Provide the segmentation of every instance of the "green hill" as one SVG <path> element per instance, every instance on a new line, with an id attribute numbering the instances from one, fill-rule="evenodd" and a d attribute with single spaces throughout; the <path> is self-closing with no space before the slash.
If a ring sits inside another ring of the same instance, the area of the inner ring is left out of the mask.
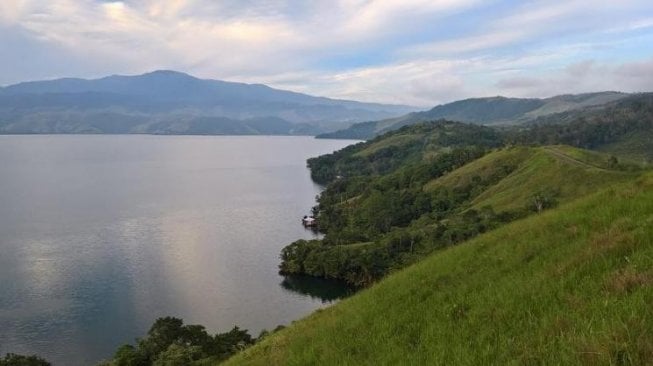
<path id="1" fill-rule="evenodd" d="M 423 261 L 388 277 L 372 287 L 333 306 L 294 323 L 227 361 L 227 365 L 489 365 L 518 364 L 541 365 L 648 365 L 653 358 L 653 175 L 648 175 L 604 190 L 550 211 L 511 223 L 460 245 L 436 252 Z"/>
<path id="2" fill-rule="evenodd" d="M 431 157 L 441 152 L 445 152 L 455 148 L 461 148 L 474 146 L 485 148 L 497 147 L 503 144 L 504 138 L 500 132 L 487 127 L 442 120 L 407 126 L 362 143 L 349 146 L 336 152 L 309 159 L 308 164 L 311 170 L 312 179 L 318 183 L 325 184 L 334 181 L 336 177 L 371 176 L 386 174 L 406 165 L 423 161 L 425 157 Z"/>
<path id="3" fill-rule="evenodd" d="M 633 95 L 600 108 L 588 108 L 577 111 L 561 113 L 539 118 L 511 138 L 518 143 L 558 144 L 563 144 L 607 152 L 629 160 L 636 163 L 648 163 L 653 162 L 653 129 L 653 93 L 642 93 Z"/>
<path id="4" fill-rule="evenodd" d="M 320 240 L 300 240 L 285 247 L 281 254 L 280 272 L 286 274 L 298 274 L 342 280 L 356 286 L 366 286 L 394 271 L 416 262 L 436 250 L 459 243 L 523 217 L 542 211 L 584 196 L 609 185 L 630 180 L 641 173 L 637 167 L 622 164 L 613 156 L 567 146 L 519 146 L 498 148 L 493 146 L 501 142 L 501 135 L 491 135 L 491 128 L 442 121 L 437 123 L 409 126 L 339 152 L 309 160 L 313 174 L 326 179 L 335 177 L 319 197 L 314 212 L 325 237 Z"/>
<path id="5" fill-rule="evenodd" d="M 591 193 L 608 184 L 623 181 L 632 177 L 632 173 L 624 170 L 629 167 L 620 166 L 607 155 L 566 146 L 546 146 L 542 147 L 517 147 L 499 150 L 470 163 L 443 177 L 425 184 L 425 190 L 432 191 L 442 187 L 448 187 L 454 189 L 466 186 L 479 177 L 484 180 L 501 169 L 510 169 L 512 173 L 488 187 L 470 202 L 471 207 L 477 209 L 490 206 L 497 212 L 514 210 L 526 207 L 534 193 L 546 190 L 553 191 L 558 200 L 565 202 Z"/>

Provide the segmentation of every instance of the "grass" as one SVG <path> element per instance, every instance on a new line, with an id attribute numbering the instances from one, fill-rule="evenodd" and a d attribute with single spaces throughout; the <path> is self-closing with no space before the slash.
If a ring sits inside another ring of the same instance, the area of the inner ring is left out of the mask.
<path id="1" fill-rule="evenodd" d="M 585 166 L 592 166 L 596 168 L 609 170 L 615 168 L 610 166 L 610 160 L 609 162 L 610 155 L 590 150 L 582 149 L 564 145 L 559 145 L 555 146 L 548 146 L 544 147 L 545 150 L 552 153 L 557 154 L 556 156 L 565 155 Z"/>
<path id="2" fill-rule="evenodd" d="M 496 365 L 653 365 L 653 175 L 649 174 L 612 187 L 552 210 L 502 227 L 463 244 L 437 252 L 413 266 L 389 276 L 372 287 L 335 305 L 296 322 L 229 360 L 227 365 Z M 548 157 L 538 156 L 546 164 Z"/>
<path id="3" fill-rule="evenodd" d="M 522 164 L 535 153 L 535 149 L 524 147 L 516 147 L 514 148 L 500 149 L 470 163 L 440 178 L 434 180 L 426 184 L 424 189 L 428 191 L 434 190 L 438 187 L 461 188 L 470 184 L 474 176 L 478 176 L 485 179 L 493 174 L 503 166 L 517 166 Z"/>
<path id="4" fill-rule="evenodd" d="M 399 147 L 416 141 L 420 139 L 420 135 L 410 134 L 400 134 L 385 138 L 377 142 L 372 144 L 364 149 L 353 155 L 355 156 L 366 157 L 371 155 L 380 150 L 388 147 L 393 146 Z"/>
<path id="5" fill-rule="evenodd" d="M 427 183 L 424 189 L 429 190 L 442 186 L 454 188 L 470 184 L 474 176 L 485 178 L 505 166 L 514 169 L 511 173 L 488 188 L 472 201 L 472 207 L 478 209 L 489 205 L 497 212 L 525 208 L 534 193 L 543 190 L 552 190 L 556 192 L 558 201 L 565 202 L 594 192 L 608 185 L 633 179 L 638 173 L 609 169 L 608 155 L 566 146 L 547 146 L 545 147 L 515 147 L 503 149 L 493 152 L 443 177 Z"/>

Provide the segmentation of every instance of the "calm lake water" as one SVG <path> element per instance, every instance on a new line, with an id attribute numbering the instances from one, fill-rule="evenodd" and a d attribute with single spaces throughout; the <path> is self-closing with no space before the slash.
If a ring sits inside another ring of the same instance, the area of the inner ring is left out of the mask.
<path id="1" fill-rule="evenodd" d="M 310 137 L 124 136 L 49 135 L 45 136 L 0 136 L 0 353 L 39 354 L 57 365 L 91 365 L 111 356 L 116 347 L 144 334 L 157 317 L 169 315 L 183 318 L 186 323 L 204 324 L 210 332 L 226 331 L 237 325 L 256 336 L 261 329 L 289 323 L 338 297 L 338 288 L 303 278 L 285 279 L 277 274 L 280 248 L 295 240 L 314 236 L 298 222 L 313 204 L 321 188 L 311 181 L 304 161 L 309 157 L 329 153 L 353 142 L 349 141 L 317 140 Z"/>

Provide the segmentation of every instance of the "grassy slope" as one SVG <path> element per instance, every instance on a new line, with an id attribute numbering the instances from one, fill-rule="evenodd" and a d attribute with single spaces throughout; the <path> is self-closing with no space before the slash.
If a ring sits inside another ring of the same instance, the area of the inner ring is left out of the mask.
<path id="1" fill-rule="evenodd" d="M 228 361 L 228 365 L 291 365 L 430 364 L 434 365 L 525 364 L 652 364 L 653 354 L 653 174 L 633 182 L 611 188 L 554 210 L 513 223 L 458 246 L 437 252 L 425 260 L 387 278 L 371 288 L 295 323 Z"/>
<path id="2" fill-rule="evenodd" d="M 593 192 L 608 184 L 631 179 L 634 175 L 630 173 L 608 169 L 606 155 L 567 146 L 531 147 L 515 147 L 496 151 L 426 185 L 425 190 L 431 190 L 442 185 L 454 188 L 469 184 L 474 176 L 486 177 L 504 166 L 517 167 L 511 174 L 488 188 L 471 202 L 472 207 L 478 209 L 488 205 L 498 212 L 525 207 L 535 192 L 544 189 L 554 189 L 558 191 L 558 200 L 564 202 Z"/>
<path id="3" fill-rule="evenodd" d="M 354 154 L 354 156 L 367 157 L 385 148 L 390 147 L 400 147 L 414 142 L 420 140 L 421 136 L 414 134 L 398 134 L 384 139 L 377 142 L 373 143 L 362 150 Z"/>

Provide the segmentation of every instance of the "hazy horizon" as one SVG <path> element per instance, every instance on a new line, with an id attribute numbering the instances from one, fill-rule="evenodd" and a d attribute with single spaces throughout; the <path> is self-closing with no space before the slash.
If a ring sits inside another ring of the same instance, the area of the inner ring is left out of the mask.
<path id="1" fill-rule="evenodd" d="M 175 70 L 161 69 L 157 69 L 138 74 L 113 74 L 97 77 L 80 77 L 72 76 L 48 78 L 50 79 L 27 80 L 5 85 L 0 85 L 0 88 L 8 87 L 24 83 L 51 81 L 65 79 L 97 80 L 109 77 L 118 76 L 139 76 L 159 72 L 172 72 L 185 74 L 198 79 L 205 80 L 224 81 L 234 83 L 241 83 L 251 85 L 267 85 L 267 84 L 252 82 L 244 82 L 236 80 L 226 80 L 207 78 L 201 78 L 186 72 Z M 578 93 L 566 93 L 547 95 L 536 97 L 522 97 L 526 98 L 546 99 L 562 95 L 579 94 L 588 94 L 604 92 L 630 93 L 632 94 L 637 93 L 648 92 L 651 90 L 646 90 L 630 92 L 612 89 L 606 89 L 604 90 L 595 90 Z M 373 101 L 367 101 L 351 99 L 335 98 L 324 95 L 308 94 L 312 96 L 344 100 L 367 103 L 375 103 L 393 105 L 398 103 L 385 103 Z M 515 98 L 521 98 L 517 96 L 496 94 L 498 95 L 474 96 L 469 96 L 462 99 L 488 98 L 496 97 Z M 450 101 L 432 105 L 426 105 L 422 106 L 412 105 L 406 105 L 406 106 L 418 108 L 430 108 L 435 106 L 449 103 L 455 101 Z M 271 86 L 276 89 L 293 92 L 302 93 L 294 90 L 278 88 Z"/>

